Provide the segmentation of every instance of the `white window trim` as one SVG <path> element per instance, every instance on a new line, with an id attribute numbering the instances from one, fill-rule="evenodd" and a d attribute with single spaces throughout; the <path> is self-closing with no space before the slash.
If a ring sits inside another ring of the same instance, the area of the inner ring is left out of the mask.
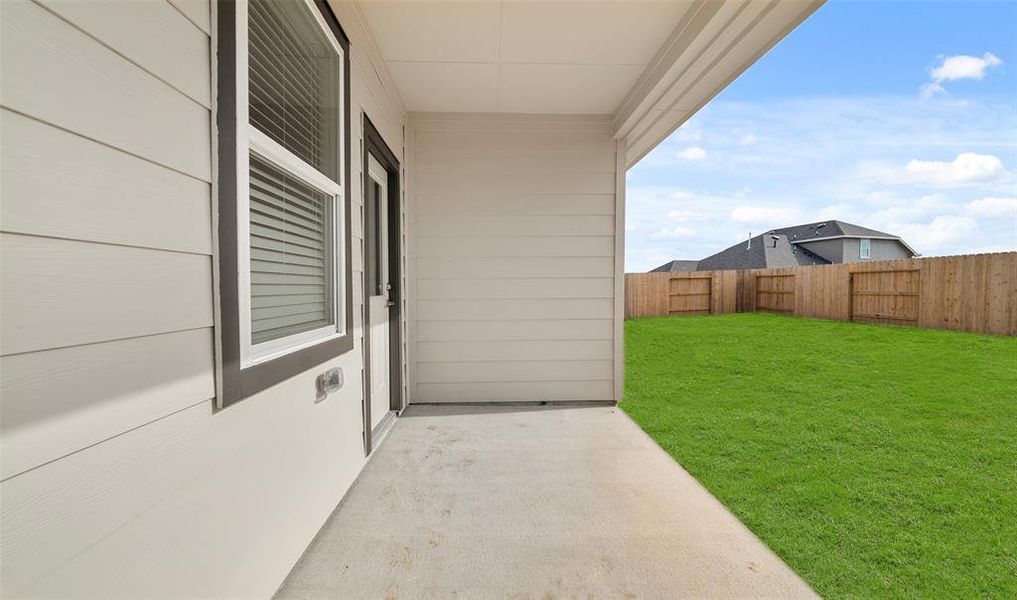
<path id="1" fill-rule="evenodd" d="M 252 125 L 248 125 L 249 149 L 266 160 L 277 165 L 286 170 L 288 174 L 294 175 L 310 186 L 332 196 L 338 195 L 341 191 L 341 185 L 326 176 L 271 138 L 257 129 Z"/>
<path id="2" fill-rule="evenodd" d="M 346 220 L 343 183 L 333 181 L 249 123 L 248 58 L 248 2 L 236 2 L 236 105 L 237 227 L 238 257 L 237 263 L 241 368 L 249 367 L 346 334 L 345 305 L 348 282 L 345 277 L 347 256 L 345 234 Z M 256 344 L 251 341 L 250 196 L 250 155 L 251 151 L 289 174 L 297 177 L 309 185 L 332 197 L 332 280 L 335 284 L 331 309 L 333 325 Z M 345 153 L 345 73 L 340 73 L 338 80 L 338 172 L 344 177 Z M 340 68 L 345 68 L 345 53 L 313 0 L 302 0 L 338 56 Z"/>
<path id="3" fill-rule="evenodd" d="M 859 243 L 859 259 L 867 259 L 871 258 L 871 238 L 860 238 Z"/>

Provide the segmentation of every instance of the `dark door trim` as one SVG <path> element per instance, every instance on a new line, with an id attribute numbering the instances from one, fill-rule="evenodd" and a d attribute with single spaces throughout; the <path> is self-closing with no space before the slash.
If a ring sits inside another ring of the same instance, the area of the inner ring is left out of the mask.
<path id="1" fill-rule="evenodd" d="M 363 118 L 363 177 L 362 196 L 370 182 L 368 156 L 373 156 L 385 169 L 388 175 L 387 185 L 388 195 L 388 246 L 389 300 L 393 303 L 389 310 L 390 386 L 390 410 L 401 411 L 403 407 L 401 380 L 402 365 L 400 324 L 402 291 L 400 240 L 401 224 L 400 205 L 399 162 L 365 112 Z M 364 436 L 365 454 L 370 454 L 374 446 L 371 423 L 370 336 L 370 291 L 366 283 L 366 267 L 365 263 L 365 283 L 363 287 L 364 320 L 363 324 L 364 400 Z M 368 236 L 375 229 L 367 221 L 370 212 L 364 209 L 364 244 L 369 243 Z"/>

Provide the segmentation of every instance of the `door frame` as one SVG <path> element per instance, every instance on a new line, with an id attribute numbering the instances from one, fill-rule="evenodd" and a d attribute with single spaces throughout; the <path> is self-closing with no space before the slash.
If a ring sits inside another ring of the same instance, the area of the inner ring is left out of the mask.
<path id="1" fill-rule="evenodd" d="M 363 178 L 361 194 L 363 200 L 371 180 L 369 170 L 369 156 L 373 156 L 387 172 L 388 259 L 389 301 L 393 303 L 389 310 L 390 409 L 398 413 L 403 409 L 401 335 L 400 325 L 402 313 L 402 284 L 400 234 L 401 230 L 400 191 L 400 167 L 399 162 L 365 112 L 363 116 Z M 366 283 L 366 263 L 362 275 L 364 282 L 362 286 L 364 315 L 363 326 L 364 403 L 363 407 L 365 455 L 369 455 L 374 449 L 371 413 L 370 322 L 370 291 Z M 363 240 L 365 250 L 369 242 L 368 237 L 373 229 L 367 221 L 370 213 L 362 203 L 364 235 Z"/>

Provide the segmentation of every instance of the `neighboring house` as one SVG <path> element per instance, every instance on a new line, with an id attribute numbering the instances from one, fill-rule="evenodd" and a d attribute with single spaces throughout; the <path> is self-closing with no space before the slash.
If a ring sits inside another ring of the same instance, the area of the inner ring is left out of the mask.
<path id="1" fill-rule="evenodd" d="M 788 236 L 776 233 L 769 233 L 756 236 L 698 261 L 697 271 L 750 269 L 828 264 L 832 262 L 792 243 Z"/>
<path id="2" fill-rule="evenodd" d="M 900 237 L 896 235 L 836 220 L 820 222 L 777 229 L 767 233 L 773 235 L 786 236 L 790 244 L 806 250 L 830 263 L 847 263 L 874 260 L 890 260 L 916 257 L 918 253 Z"/>
<path id="3" fill-rule="evenodd" d="M 6 0 L 0 3 L 2 138 L 0 395 L 2 597 L 270 597 L 349 488 L 400 411 L 409 403 L 616 402 L 622 396 L 625 172 L 822 4 L 819 0 L 492 2 L 205 0 L 94 1 Z M 379 501 L 378 510 L 402 510 L 399 502 Z"/>
<path id="4" fill-rule="evenodd" d="M 836 220 L 819 222 L 774 229 L 728 248 L 698 261 L 672 261 L 654 269 L 650 272 L 660 272 L 728 270 L 788 267 L 910 258 L 918 255 L 901 237 L 892 234 Z"/>
<path id="5" fill-rule="evenodd" d="M 698 261 L 694 260 L 673 260 L 658 267 L 651 270 L 650 272 L 689 272 L 697 270 Z"/>

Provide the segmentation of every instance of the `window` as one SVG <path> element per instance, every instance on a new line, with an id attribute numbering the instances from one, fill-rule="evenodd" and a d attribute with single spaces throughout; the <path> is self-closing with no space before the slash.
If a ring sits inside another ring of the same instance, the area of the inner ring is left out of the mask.
<path id="1" fill-rule="evenodd" d="M 366 208 L 367 212 L 366 223 L 370 225 L 371 231 L 366 235 L 371 242 L 368 246 L 365 266 L 367 283 L 367 289 L 370 295 L 377 296 L 383 295 L 382 258 L 383 254 L 381 246 L 383 240 L 381 217 L 383 210 L 382 203 L 388 200 L 382 197 L 382 189 L 373 178 L 367 177 L 367 189 Z"/>
<path id="2" fill-rule="evenodd" d="M 297 336 L 311 340 L 336 333 L 335 254 L 335 197 L 304 183 L 253 153 L 250 157 L 249 242 L 250 363 L 267 348 L 291 346 Z"/>
<path id="3" fill-rule="evenodd" d="M 870 248 L 871 240 L 863 237 L 860 241 L 860 252 L 859 257 L 862 259 L 870 259 Z"/>
<path id="4" fill-rule="evenodd" d="M 349 232 L 348 41 L 325 2 L 309 0 L 250 0 L 246 2 L 216 2 L 218 58 L 216 112 L 218 176 L 221 376 L 220 406 L 235 402 L 352 348 Z"/>

